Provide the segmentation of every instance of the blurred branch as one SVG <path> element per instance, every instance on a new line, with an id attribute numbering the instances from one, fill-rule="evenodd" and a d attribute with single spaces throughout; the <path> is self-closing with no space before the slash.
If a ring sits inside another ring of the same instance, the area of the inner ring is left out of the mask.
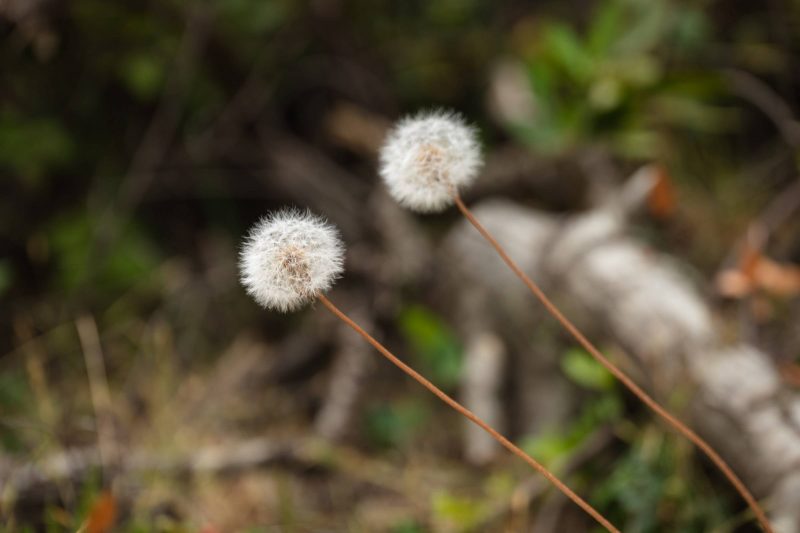
<path id="1" fill-rule="evenodd" d="M 750 102 L 763 112 L 776 126 L 785 142 L 793 148 L 800 148 L 800 123 L 794 118 L 794 114 L 790 106 L 774 91 L 765 83 L 753 75 L 745 71 L 732 69 L 726 69 L 724 73 L 734 92 Z"/>
<path id="2" fill-rule="evenodd" d="M 332 219 L 341 229 L 347 241 L 363 239 L 365 229 L 361 216 L 363 204 L 369 192 L 368 185 L 333 161 L 321 151 L 299 139 L 262 128 L 259 133 L 261 149 L 264 157 L 272 171 L 265 179 L 269 179 L 274 188 L 293 198 L 307 198 L 308 206 Z"/>
<path id="3" fill-rule="evenodd" d="M 194 454 L 182 457 L 172 457 L 141 451 L 133 451 L 122 457 L 112 470 L 117 476 L 148 472 L 156 472 L 173 475 L 198 474 L 228 474 L 247 469 L 279 465 L 297 465 L 305 469 L 313 465 L 322 466 L 311 458 L 306 447 L 299 441 L 279 441 L 258 438 L 222 445 L 199 448 Z M 16 501 L 42 498 L 49 490 L 64 482 L 79 484 L 104 464 L 103 453 L 96 447 L 69 449 L 30 464 L 16 464 L 0 458 L 0 485 L 4 488 L 0 497 L 0 506 L 6 508 Z"/>
<path id="4" fill-rule="evenodd" d="M 800 209 L 800 175 L 785 189 L 776 195 L 772 202 L 771 201 L 758 217 L 757 222 L 767 233 L 771 233 L 775 231 L 790 218 L 789 217 Z"/>
<path id="5" fill-rule="evenodd" d="M 120 187 L 115 208 L 125 213 L 135 208 L 146 191 L 154 176 L 153 171 L 168 151 L 178 127 L 185 91 L 197 57 L 207 32 L 209 14 L 202 4 L 194 6 L 188 16 L 185 30 L 159 102 L 158 107 L 131 161 L 129 170 Z"/>
<path id="6" fill-rule="evenodd" d="M 198 475 L 232 476 L 260 469 L 278 468 L 291 470 L 299 474 L 322 473 L 339 476 L 365 487 L 364 494 L 392 493 L 409 499 L 416 508 L 424 508 L 434 493 L 443 487 L 444 479 L 434 472 L 425 471 L 410 476 L 406 465 L 400 466 L 367 457 L 350 448 L 329 445 L 312 438 L 288 438 L 276 439 L 258 437 L 208 446 L 200 446 L 192 453 L 180 456 L 133 450 L 120 459 L 113 472 L 122 487 L 132 486 L 136 489 L 135 477 L 147 474 L 157 474 L 179 478 Z M 49 500 L 61 484 L 81 485 L 103 464 L 97 447 L 71 449 L 44 458 L 34 463 L 18 464 L 0 455 L 0 511 L 9 516 L 17 504 L 27 504 Z"/>

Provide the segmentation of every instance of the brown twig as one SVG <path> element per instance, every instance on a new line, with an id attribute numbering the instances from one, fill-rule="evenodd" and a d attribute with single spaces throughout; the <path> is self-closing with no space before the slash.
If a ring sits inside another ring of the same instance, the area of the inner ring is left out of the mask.
<path id="1" fill-rule="evenodd" d="M 544 293 L 520 268 L 470 211 L 458 194 L 454 192 L 454 201 L 459 210 L 493 248 L 514 273 L 540 301 L 544 306 L 578 342 L 591 355 L 626 387 L 644 403 L 704 452 L 729 480 L 751 508 L 763 529 L 768 533 L 774 533 L 764 512 L 744 484 L 717 452 L 703 439 L 678 419 L 663 408 L 620 369 L 605 357 L 555 305 Z"/>
<path id="2" fill-rule="evenodd" d="M 321 293 L 317 298 L 325 307 L 360 335 L 380 353 L 396 366 L 419 383 L 452 408 L 480 427 L 511 452 L 519 457 L 544 476 L 563 493 L 579 506 L 610 532 L 620 533 L 618 529 L 614 526 L 589 504 L 576 494 L 545 467 L 487 424 L 473 413 L 442 391 L 435 385 L 398 358 L 351 319 Z"/>

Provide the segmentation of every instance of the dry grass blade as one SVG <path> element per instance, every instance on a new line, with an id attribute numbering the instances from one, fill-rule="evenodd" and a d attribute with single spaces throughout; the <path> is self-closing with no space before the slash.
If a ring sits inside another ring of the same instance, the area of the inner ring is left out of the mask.
<path id="1" fill-rule="evenodd" d="M 111 418 L 112 401 L 105 368 L 99 334 L 96 322 L 91 316 L 84 316 L 75 321 L 86 364 L 90 393 L 95 415 L 98 444 L 103 466 L 107 468 L 111 464 L 116 461 L 117 457 L 114 435 L 113 422 Z"/>

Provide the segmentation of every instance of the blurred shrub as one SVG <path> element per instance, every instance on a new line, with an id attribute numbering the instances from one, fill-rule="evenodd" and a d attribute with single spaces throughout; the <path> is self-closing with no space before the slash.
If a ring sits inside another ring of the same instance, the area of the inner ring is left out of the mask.
<path id="1" fill-rule="evenodd" d="M 428 407 L 416 400 L 400 400 L 395 402 L 371 406 L 366 412 L 365 425 L 366 434 L 372 444 L 386 448 L 401 449 L 411 442 L 419 433 L 430 414 Z"/>
<path id="2" fill-rule="evenodd" d="M 659 531 L 704 532 L 713 530 L 720 532 L 732 531 L 735 524 L 725 518 L 732 516 L 729 507 L 713 488 L 714 482 L 706 478 L 703 473 L 692 469 L 691 447 L 673 435 L 667 435 L 655 426 L 646 426 L 632 441 L 630 447 L 615 463 L 609 473 L 601 478 L 591 497 L 607 511 L 612 518 L 616 515 L 627 531 L 635 533 L 653 533 Z"/>
<path id="3" fill-rule="evenodd" d="M 549 468 L 558 471 L 580 446 L 599 431 L 620 421 L 623 415 L 622 399 L 616 385 L 616 381 L 611 374 L 586 352 L 579 349 L 571 349 L 564 354 L 561 363 L 563 372 L 574 384 L 593 392 L 593 397 L 566 428 L 551 428 L 534 437 L 523 440 L 522 447 Z"/>
<path id="4" fill-rule="evenodd" d="M 733 123 L 731 113 L 713 103 L 720 96 L 722 87 L 716 76 L 705 71 L 700 62 L 710 38 L 710 24 L 701 6 L 664 0 L 607 0 L 598 4 L 584 31 L 579 32 L 570 24 L 554 20 L 535 23 L 529 20 L 518 25 L 515 40 L 526 74 L 526 82 L 531 93 L 528 113 L 505 113 L 504 119 L 518 138 L 544 153 L 564 153 L 587 145 L 602 144 L 622 156 L 638 158 L 654 157 L 666 148 L 663 136 L 674 128 L 686 128 L 701 131 L 719 131 Z"/>
<path id="5" fill-rule="evenodd" d="M 462 350 L 455 334 L 445 325 L 441 318 L 423 306 L 416 305 L 405 308 L 399 315 L 399 326 L 415 356 L 422 366 L 424 373 L 429 374 L 436 383 L 444 389 L 451 389 L 458 383 L 462 365 Z"/>

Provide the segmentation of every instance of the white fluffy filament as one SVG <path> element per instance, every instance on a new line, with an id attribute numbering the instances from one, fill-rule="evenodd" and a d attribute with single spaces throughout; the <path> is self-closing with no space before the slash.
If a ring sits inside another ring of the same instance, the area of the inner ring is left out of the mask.
<path id="1" fill-rule="evenodd" d="M 440 211 L 452 204 L 454 192 L 471 184 L 475 179 L 482 164 L 481 151 L 475 130 L 458 115 L 451 112 L 437 111 L 422 113 L 402 119 L 389 133 L 382 147 L 380 172 L 391 194 L 401 205 L 419 212 L 435 212 Z"/>
<path id="2" fill-rule="evenodd" d="M 294 310 L 314 299 L 318 294 L 329 289 L 343 271 L 344 247 L 335 228 L 323 219 L 306 212 L 283 210 L 263 218 L 253 228 L 246 239 L 240 254 L 240 271 L 241 281 L 249 294 L 263 307 L 284 312 Z"/>

